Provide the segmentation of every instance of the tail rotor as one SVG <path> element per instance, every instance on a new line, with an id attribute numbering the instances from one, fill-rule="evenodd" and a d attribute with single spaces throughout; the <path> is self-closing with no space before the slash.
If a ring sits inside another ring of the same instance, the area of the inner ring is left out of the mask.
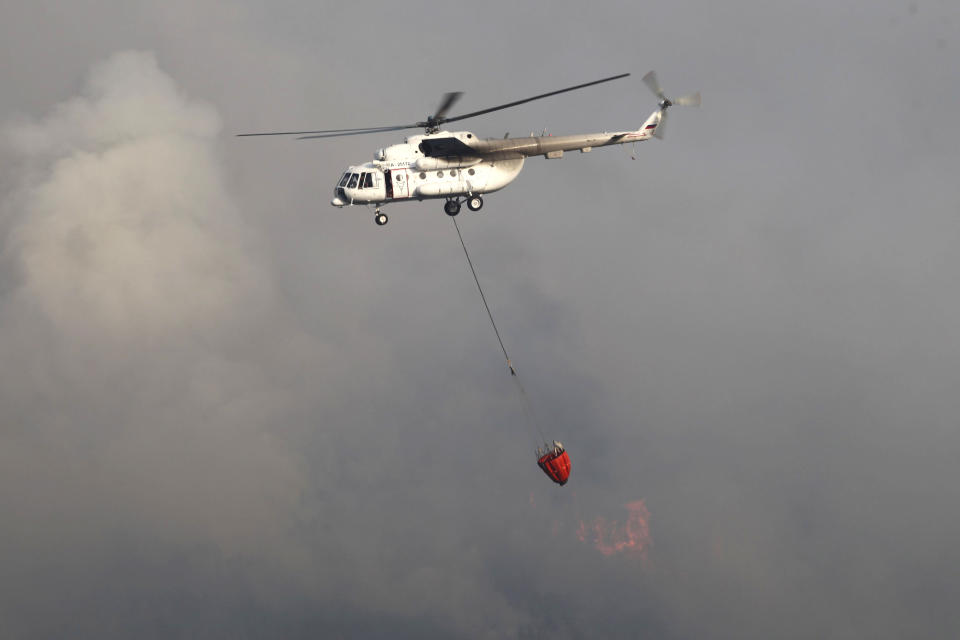
<path id="1" fill-rule="evenodd" d="M 673 105 L 682 106 L 697 107 L 701 106 L 701 96 L 699 91 L 679 98 L 673 99 L 668 98 L 660 85 L 657 77 L 655 71 L 650 71 L 641 78 L 651 91 L 659 98 L 660 114 L 660 121 L 654 133 L 655 138 L 663 139 L 664 131 L 667 118 L 667 109 Z"/>

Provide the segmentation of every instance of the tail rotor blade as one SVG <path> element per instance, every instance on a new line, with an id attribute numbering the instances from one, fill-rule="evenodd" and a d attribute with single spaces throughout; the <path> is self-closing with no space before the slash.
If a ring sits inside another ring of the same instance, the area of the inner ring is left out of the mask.
<path id="1" fill-rule="evenodd" d="M 650 90 L 662 100 L 667 99 L 658 81 L 655 71 L 651 71 L 642 77 L 643 82 L 647 85 Z"/>
<path id="2" fill-rule="evenodd" d="M 700 107 L 701 105 L 701 95 L 699 91 L 696 93 L 681 97 L 673 100 L 673 104 L 681 106 Z"/>
<path id="3" fill-rule="evenodd" d="M 667 112 L 664 108 L 660 112 L 660 120 L 655 130 L 653 136 L 659 139 L 663 140 L 667 120 Z"/>

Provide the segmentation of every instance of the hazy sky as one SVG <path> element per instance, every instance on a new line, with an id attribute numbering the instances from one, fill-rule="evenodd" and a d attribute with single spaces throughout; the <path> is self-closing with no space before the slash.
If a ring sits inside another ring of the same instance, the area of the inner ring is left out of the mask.
<path id="1" fill-rule="evenodd" d="M 0 10 L 0 359 L 0 635 L 19 638 L 614 637 L 946 637 L 960 625 L 960 339 L 960 297 L 960 128 L 960 6 L 949 0 L 895 2 L 457 3 L 6 1 Z M 442 201 L 391 205 L 389 226 L 378 228 L 367 209 L 328 206 L 338 173 L 402 138 L 401 134 L 303 142 L 232 137 L 246 131 L 386 125 L 423 119 L 447 90 L 466 92 L 455 113 L 474 110 L 622 72 L 633 77 L 462 123 L 480 136 L 581 133 L 637 127 L 657 105 L 639 78 L 652 68 L 672 95 L 702 90 L 703 109 L 673 109 L 666 140 L 557 159 L 531 159 L 516 182 L 458 218 L 493 311 L 544 432 L 567 443 L 574 466 L 570 483 L 559 489 L 536 468 L 528 424 Z"/>

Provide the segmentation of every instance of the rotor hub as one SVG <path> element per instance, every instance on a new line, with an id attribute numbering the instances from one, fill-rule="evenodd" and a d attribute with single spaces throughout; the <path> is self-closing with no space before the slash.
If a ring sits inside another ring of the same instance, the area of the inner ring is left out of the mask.
<path id="1" fill-rule="evenodd" d="M 439 132 L 440 128 L 444 121 L 444 118 L 439 118 L 434 115 L 429 115 L 425 121 L 417 123 L 417 126 L 420 126 L 424 128 L 426 134 L 431 134 Z"/>

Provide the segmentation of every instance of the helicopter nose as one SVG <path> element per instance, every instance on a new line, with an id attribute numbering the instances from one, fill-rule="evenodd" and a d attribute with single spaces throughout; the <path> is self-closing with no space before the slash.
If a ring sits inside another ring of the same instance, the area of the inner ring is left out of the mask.
<path id="1" fill-rule="evenodd" d="M 339 196 L 335 196 L 331 201 L 331 205 L 337 207 L 342 207 L 347 205 L 348 203 L 340 198 Z"/>

